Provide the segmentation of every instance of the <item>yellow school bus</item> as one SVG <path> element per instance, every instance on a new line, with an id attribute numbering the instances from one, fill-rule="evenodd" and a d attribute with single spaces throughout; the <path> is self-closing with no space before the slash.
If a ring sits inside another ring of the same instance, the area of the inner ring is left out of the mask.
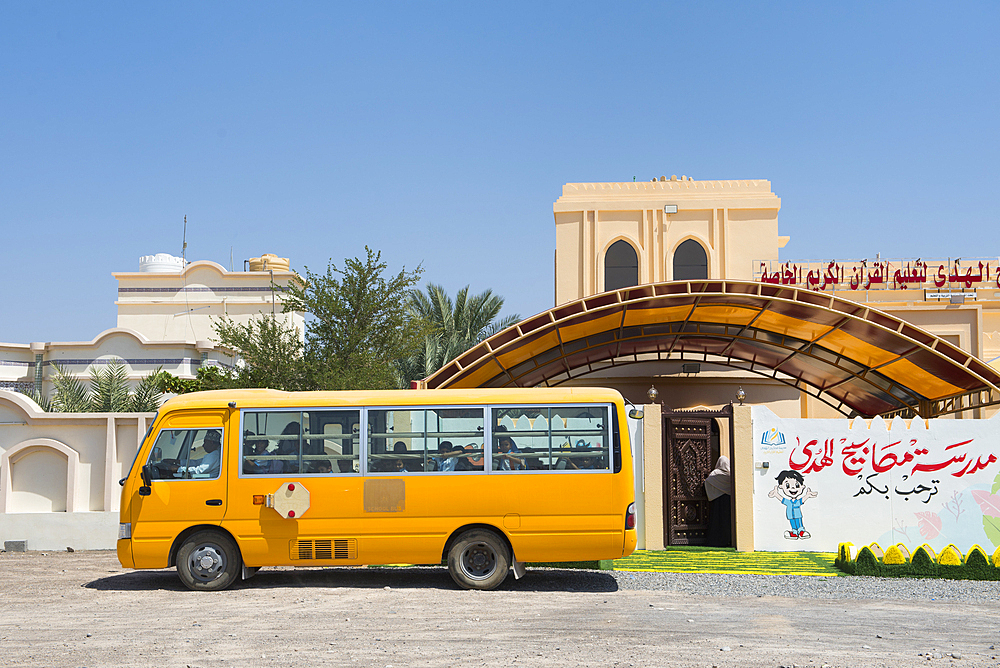
<path id="1" fill-rule="evenodd" d="M 505 389 L 295 392 L 253 389 L 201 392 L 173 397 L 160 408 L 123 484 L 117 554 L 123 567 L 142 569 L 175 567 L 182 583 L 195 590 L 220 590 L 266 566 L 318 566 L 447 563 L 451 576 L 460 587 L 489 590 L 501 585 L 511 569 L 520 578 L 524 563 L 615 559 L 631 554 L 636 544 L 632 457 L 624 401 L 617 391 L 600 388 Z"/>

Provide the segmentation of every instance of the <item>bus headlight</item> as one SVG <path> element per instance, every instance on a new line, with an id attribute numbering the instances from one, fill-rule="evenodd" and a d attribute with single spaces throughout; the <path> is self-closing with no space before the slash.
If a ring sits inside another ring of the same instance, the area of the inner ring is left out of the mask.
<path id="1" fill-rule="evenodd" d="M 119 523 L 119 529 L 118 540 L 131 538 L 131 523 Z"/>

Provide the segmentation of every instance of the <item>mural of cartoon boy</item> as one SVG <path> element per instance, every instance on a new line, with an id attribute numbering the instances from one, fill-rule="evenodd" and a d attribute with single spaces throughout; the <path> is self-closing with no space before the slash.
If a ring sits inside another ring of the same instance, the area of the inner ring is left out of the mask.
<path id="1" fill-rule="evenodd" d="M 801 506 L 807 499 L 817 497 L 818 493 L 805 486 L 803 475 L 796 471 L 784 470 L 776 477 L 777 485 L 768 493 L 769 497 L 779 499 L 786 507 L 786 517 L 790 523 L 792 529 L 784 533 L 785 539 L 809 539 L 811 535 L 803 526 Z"/>

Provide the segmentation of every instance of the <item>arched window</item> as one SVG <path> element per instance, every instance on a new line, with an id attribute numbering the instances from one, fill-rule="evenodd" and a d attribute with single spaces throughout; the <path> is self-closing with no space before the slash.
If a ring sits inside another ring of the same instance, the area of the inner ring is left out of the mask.
<path id="1" fill-rule="evenodd" d="M 673 280 L 695 280 L 708 278 L 708 270 L 707 255 L 703 247 L 696 240 L 690 239 L 680 244 L 674 253 L 673 264 Z"/>
<path id="2" fill-rule="evenodd" d="M 638 260 L 636 252 L 629 243 L 620 239 L 609 247 L 605 256 L 605 291 L 609 291 L 632 286 L 638 285 Z"/>

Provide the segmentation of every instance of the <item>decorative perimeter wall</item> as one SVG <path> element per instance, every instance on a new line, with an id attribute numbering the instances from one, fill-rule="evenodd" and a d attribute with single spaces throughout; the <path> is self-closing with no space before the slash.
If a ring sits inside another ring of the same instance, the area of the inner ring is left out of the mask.
<path id="1" fill-rule="evenodd" d="M 761 551 L 836 551 L 838 544 L 846 541 L 860 546 L 876 542 L 884 546 L 902 543 L 912 549 L 925 543 L 939 552 L 950 544 L 963 546 L 980 545 L 990 555 L 1000 544 L 1000 419 L 976 420 L 934 419 L 893 420 L 783 419 L 761 405 L 751 410 L 753 443 L 754 548 Z"/>
<path id="2" fill-rule="evenodd" d="M 32 401 L 22 394 L 0 389 L 0 541 L 26 540 L 28 550 L 115 549 L 120 495 L 119 480 L 130 465 L 153 414 L 120 413 L 84 414 L 45 413 Z"/>

